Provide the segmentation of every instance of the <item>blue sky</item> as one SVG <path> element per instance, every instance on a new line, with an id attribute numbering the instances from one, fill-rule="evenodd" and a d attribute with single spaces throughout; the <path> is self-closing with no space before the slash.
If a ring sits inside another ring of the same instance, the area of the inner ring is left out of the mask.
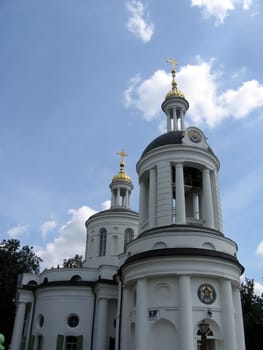
<path id="1" fill-rule="evenodd" d="M 84 253 L 85 239 L 84 221 L 92 214 L 107 207 L 110 197 L 109 183 L 119 168 L 119 158 L 116 154 L 122 147 L 129 155 L 126 161 L 126 169 L 135 186 L 132 199 L 132 209 L 138 210 L 138 184 L 135 166 L 145 146 L 164 129 L 165 118 L 160 109 L 165 94 L 170 88 L 171 79 L 167 59 L 174 56 L 179 62 L 177 82 L 191 104 L 187 117 L 187 125 L 199 126 L 205 133 L 211 146 L 221 161 L 220 182 L 225 234 L 239 244 L 239 259 L 246 269 L 246 276 L 256 279 L 258 291 L 262 288 L 263 266 L 262 202 L 263 184 L 262 142 L 263 124 L 263 72 L 262 68 L 263 26 L 262 21 L 263 5 L 261 0 L 106 0 L 91 1 L 83 0 L 1 0 L 0 5 L 0 157 L 1 164 L 0 201 L 1 239 L 18 238 L 22 244 L 33 245 L 37 253 L 44 258 L 45 266 L 61 264 L 64 258 Z"/>

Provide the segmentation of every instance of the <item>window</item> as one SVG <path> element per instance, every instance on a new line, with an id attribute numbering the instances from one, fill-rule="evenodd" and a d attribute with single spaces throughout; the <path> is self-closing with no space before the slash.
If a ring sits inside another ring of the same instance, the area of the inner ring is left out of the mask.
<path id="1" fill-rule="evenodd" d="M 79 275 L 75 275 L 71 277 L 71 281 L 81 281 L 81 277 Z"/>
<path id="2" fill-rule="evenodd" d="M 74 328 L 78 326 L 79 322 L 79 317 L 77 315 L 73 314 L 69 316 L 67 322 L 70 327 Z"/>
<path id="3" fill-rule="evenodd" d="M 215 350 L 215 338 L 213 332 L 209 329 L 207 334 L 206 335 L 206 349 L 209 350 Z M 197 335 L 197 350 L 201 350 L 202 348 L 201 335 L 200 330 L 198 330 Z"/>
<path id="4" fill-rule="evenodd" d="M 101 228 L 100 230 L 100 234 L 99 251 L 99 256 L 105 256 L 106 252 L 106 246 L 107 232 L 105 228 Z"/>
<path id="5" fill-rule="evenodd" d="M 75 336 L 67 336 L 66 339 L 65 346 L 65 350 L 77 350 L 77 337 Z"/>
<path id="6" fill-rule="evenodd" d="M 126 251 L 126 247 L 127 243 L 134 239 L 134 233 L 133 229 L 129 228 L 128 227 L 125 231 L 124 240 L 124 251 Z"/>
<path id="7" fill-rule="evenodd" d="M 44 323 L 44 317 L 41 313 L 38 317 L 38 324 L 39 328 L 42 328 Z"/>

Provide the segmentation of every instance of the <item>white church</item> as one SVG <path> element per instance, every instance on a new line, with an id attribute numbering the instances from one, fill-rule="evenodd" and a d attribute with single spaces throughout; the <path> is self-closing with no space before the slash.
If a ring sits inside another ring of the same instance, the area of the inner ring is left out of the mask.
<path id="1" fill-rule="evenodd" d="M 201 350 L 245 350 L 240 293 L 240 276 L 244 270 L 237 258 L 237 243 L 224 236 L 223 232 L 218 175 L 220 165 L 218 159 L 207 142 L 207 138 L 201 130 L 193 126 L 185 128 L 185 119 L 189 104 L 182 92 L 178 89 L 175 77 L 175 60 L 169 60 L 172 65 L 172 89 L 167 94 L 161 106 L 167 121 L 167 131 L 155 139 L 144 149 L 136 167 L 138 175 L 140 196 L 138 213 L 130 209 L 130 198 L 133 188 L 132 182 L 125 170 L 124 158 L 125 152 L 121 151 L 120 169 L 110 182 L 111 198 L 111 208 L 92 215 L 86 222 L 87 234 L 85 260 L 82 268 L 63 268 L 46 270 L 38 275 L 24 274 L 17 292 L 17 309 L 11 346 L 11 350 Z"/>

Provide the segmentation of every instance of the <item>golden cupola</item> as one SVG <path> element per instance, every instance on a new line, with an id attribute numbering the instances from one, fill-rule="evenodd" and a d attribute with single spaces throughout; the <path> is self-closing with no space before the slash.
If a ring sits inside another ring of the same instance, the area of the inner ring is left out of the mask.
<path id="1" fill-rule="evenodd" d="M 117 208 L 115 207 L 129 209 L 130 207 L 130 197 L 133 187 L 131 179 L 127 173 L 125 172 L 125 168 L 124 157 L 128 156 L 127 155 L 124 151 L 125 150 L 121 150 L 121 151 L 117 153 L 121 157 L 120 168 L 119 172 L 112 178 L 112 183 L 111 181 L 110 188 L 112 193 L 111 204 L 111 208 Z"/>
<path id="2" fill-rule="evenodd" d="M 131 179 L 127 173 L 125 172 L 124 167 L 125 169 L 125 164 L 123 160 L 120 163 L 120 169 L 118 173 L 113 177 L 112 182 L 123 181 L 125 181 L 131 183 Z"/>
<path id="3" fill-rule="evenodd" d="M 175 131 L 176 132 L 181 131 L 179 132 L 184 132 L 185 128 L 185 124 L 184 120 L 185 114 L 189 107 L 189 104 L 183 93 L 178 89 L 176 79 L 176 72 L 175 65 L 178 63 L 172 58 L 166 61 L 171 64 L 172 68 L 171 72 L 172 76 L 172 89 L 167 93 L 164 101 L 162 104 L 162 109 L 165 113 L 167 117 L 167 132 Z"/>

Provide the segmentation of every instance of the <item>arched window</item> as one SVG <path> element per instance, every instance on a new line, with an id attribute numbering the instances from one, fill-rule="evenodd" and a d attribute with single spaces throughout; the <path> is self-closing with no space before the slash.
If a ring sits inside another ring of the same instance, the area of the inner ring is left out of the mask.
<path id="1" fill-rule="evenodd" d="M 134 233 L 133 229 L 129 228 L 128 227 L 125 231 L 124 238 L 124 251 L 126 251 L 126 247 L 127 243 L 134 239 Z"/>
<path id="2" fill-rule="evenodd" d="M 107 236 L 107 232 L 105 228 L 101 228 L 100 230 L 100 234 L 99 251 L 99 256 L 105 256 L 106 252 L 106 244 Z"/>
<path id="3" fill-rule="evenodd" d="M 214 350 L 215 348 L 215 337 L 211 329 L 208 329 L 207 333 L 205 337 L 206 341 L 206 349 L 209 350 Z M 198 330 L 197 335 L 197 350 L 201 350 L 202 348 L 201 334 L 200 330 Z"/>

